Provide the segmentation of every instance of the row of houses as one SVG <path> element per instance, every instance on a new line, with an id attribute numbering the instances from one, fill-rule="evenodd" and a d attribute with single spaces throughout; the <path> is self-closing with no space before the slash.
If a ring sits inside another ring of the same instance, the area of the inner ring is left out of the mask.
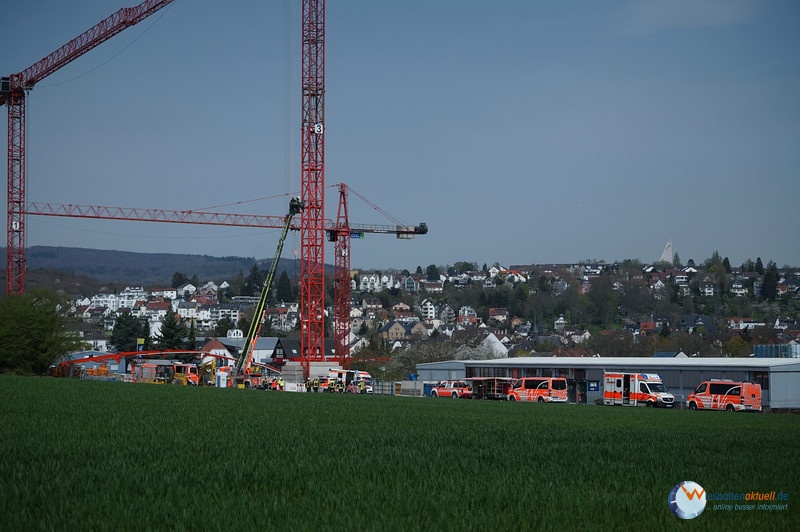
<path id="1" fill-rule="evenodd" d="M 113 318 L 117 313 L 124 312 L 154 323 L 161 322 L 169 309 L 199 329 L 212 329 L 223 319 L 237 324 L 246 311 L 254 302 L 249 298 L 241 298 L 232 304 L 209 303 L 208 294 L 216 288 L 208 286 L 196 290 L 202 297 L 192 298 L 188 301 L 178 298 L 166 299 L 177 294 L 177 290 L 154 291 L 148 294 L 139 287 L 128 287 L 114 299 L 118 305 L 98 306 L 108 302 L 107 296 L 102 294 L 92 299 L 88 305 L 76 307 L 75 314 L 81 318 L 105 320 L 107 330 L 113 327 Z M 365 324 L 370 327 L 380 326 L 379 334 L 385 340 L 411 340 L 424 338 L 423 330 L 430 336 L 435 330 L 449 335 L 453 330 L 481 325 L 476 309 L 463 305 L 457 312 L 448 304 L 424 298 L 413 308 L 402 301 L 385 310 L 379 298 L 368 295 L 358 304 L 354 301 L 350 312 L 351 330 L 358 331 Z M 489 324 L 503 327 L 525 337 L 531 332 L 540 336 L 548 328 L 540 324 L 533 325 L 519 317 L 510 317 L 506 308 L 489 308 Z M 271 307 L 267 310 L 271 326 L 276 330 L 287 332 L 296 328 L 299 320 L 299 309 L 296 302 Z M 584 343 L 590 336 L 587 331 L 570 326 L 561 315 L 552 325 L 552 329 L 568 343 Z M 682 317 L 680 327 L 687 332 L 700 328 L 713 332 L 717 328 L 710 316 L 687 315 Z M 657 317 L 651 322 L 632 323 L 625 326 L 631 333 L 645 335 L 656 333 L 665 325 L 670 325 L 665 317 Z M 741 330 L 767 326 L 767 324 L 750 318 L 734 318 L 728 318 L 728 330 Z M 772 326 L 778 330 L 786 330 L 790 325 L 777 320 Z"/>

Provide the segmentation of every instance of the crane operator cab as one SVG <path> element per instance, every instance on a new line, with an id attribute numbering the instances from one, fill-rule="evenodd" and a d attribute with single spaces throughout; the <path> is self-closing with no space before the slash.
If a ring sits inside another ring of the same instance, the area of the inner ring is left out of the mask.
<path id="1" fill-rule="evenodd" d="M 289 208 L 290 215 L 295 215 L 301 213 L 304 209 L 304 205 L 301 200 L 302 199 L 298 196 L 291 198 Z"/>

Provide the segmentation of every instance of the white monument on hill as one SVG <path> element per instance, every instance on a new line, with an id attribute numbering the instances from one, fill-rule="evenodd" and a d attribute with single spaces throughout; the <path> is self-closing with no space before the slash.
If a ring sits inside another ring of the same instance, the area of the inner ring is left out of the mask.
<path id="1" fill-rule="evenodd" d="M 659 262 L 663 262 L 672 263 L 674 257 L 673 252 L 672 244 L 670 239 L 666 244 L 659 260 Z"/>

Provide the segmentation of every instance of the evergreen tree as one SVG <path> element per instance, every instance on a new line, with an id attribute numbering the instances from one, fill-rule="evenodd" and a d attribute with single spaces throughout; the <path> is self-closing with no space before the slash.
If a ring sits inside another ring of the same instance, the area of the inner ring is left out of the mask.
<path id="1" fill-rule="evenodd" d="M 218 321 L 216 326 L 214 330 L 214 336 L 221 337 L 227 336 L 227 332 L 231 329 L 235 328 L 235 324 L 233 324 L 229 317 L 225 317 Z"/>
<path id="2" fill-rule="evenodd" d="M 147 327 L 147 323 L 140 320 L 128 313 L 126 313 L 117 317 L 115 321 L 110 340 L 111 345 L 115 347 L 118 351 L 136 351 L 138 347 L 138 338 L 146 338 L 146 344 L 149 339 L 149 331 Z"/>
<path id="3" fill-rule="evenodd" d="M 543 275 L 538 278 L 536 285 L 538 293 L 546 294 L 550 292 L 551 285 L 546 277 Z"/>
<path id="4" fill-rule="evenodd" d="M 294 301 L 294 297 L 290 280 L 285 270 L 281 274 L 278 281 L 276 289 L 276 294 L 277 300 L 284 302 L 289 302 Z"/>
<path id="5" fill-rule="evenodd" d="M 187 326 L 180 320 L 180 316 L 176 314 L 170 305 L 167 311 L 161 326 L 161 330 L 156 336 L 156 343 L 159 348 L 164 349 L 186 349 L 188 331 Z"/>
<path id="6" fill-rule="evenodd" d="M 242 272 L 240 271 L 231 283 L 234 295 L 249 295 L 246 291 L 246 283 L 245 278 Z"/>
<path id="7" fill-rule="evenodd" d="M 707 269 L 715 266 L 722 267 L 723 261 L 718 251 L 715 250 L 713 253 L 711 258 L 707 260 L 705 265 Z"/>
<path id="8" fill-rule="evenodd" d="M 771 301 L 776 299 L 778 294 L 777 286 L 779 282 L 779 275 L 777 270 L 777 266 L 773 261 L 769 261 L 766 272 L 764 273 L 761 290 L 761 296 L 765 299 Z"/>
<path id="9" fill-rule="evenodd" d="M 144 350 L 149 350 L 153 348 L 153 340 L 150 334 L 150 325 L 148 320 L 145 316 L 139 320 L 140 326 L 140 330 L 139 334 L 137 338 L 143 338 L 144 342 L 142 348 Z M 138 349 L 138 343 L 137 346 Z"/>
<path id="10" fill-rule="evenodd" d="M 260 294 L 266 273 L 260 270 L 257 263 L 254 263 L 253 267 L 248 275 L 245 279 L 244 286 L 244 291 L 243 295 L 256 296 Z"/>
<path id="11" fill-rule="evenodd" d="M 436 265 L 432 264 L 427 267 L 426 272 L 426 279 L 429 281 L 438 281 L 440 276 L 440 270 Z"/>
<path id="12" fill-rule="evenodd" d="M 195 321 L 196 320 L 192 319 L 189 325 L 187 339 L 186 344 L 186 348 L 192 350 L 196 349 L 196 343 L 197 339 L 195 325 Z"/>
<path id="13" fill-rule="evenodd" d="M 764 269 L 762 261 L 760 257 L 757 257 L 754 268 L 754 271 L 758 273 L 760 275 L 764 275 Z"/>
<path id="14" fill-rule="evenodd" d="M 172 278 L 172 287 L 177 288 L 186 284 L 189 282 L 189 278 L 183 273 L 179 272 L 175 272 Z"/>

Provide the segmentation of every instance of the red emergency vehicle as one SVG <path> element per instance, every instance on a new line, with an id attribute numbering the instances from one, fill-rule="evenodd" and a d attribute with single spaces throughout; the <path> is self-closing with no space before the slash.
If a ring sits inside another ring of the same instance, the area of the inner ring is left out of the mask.
<path id="1" fill-rule="evenodd" d="M 760 384 L 747 382 L 736 382 L 732 380 L 712 379 L 700 383 L 694 391 L 687 397 L 686 404 L 690 410 L 704 409 L 734 411 L 762 411 L 762 392 Z"/>
<path id="2" fill-rule="evenodd" d="M 509 391 L 508 398 L 509 401 L 547 402 L 567 402 L 567 382 L 565 378 L 561 377 L 526 377 L 514 381 L 513 388 Z"/>
<path id="3" fill-rule="evenodd" d="M 462 380 L 449 380 L 447 381 L 439 381 L 433 387 L 430 392 L 430 396 L 434 398 L 438 397 L 459 398 L 468 398 L 471 392 L 471 388 L 469 384 Z"/>
<path id="4" fill-rule="evenodd" d="M 639 373 L 605 372 L 604 377 L 604 404 L 613 405 L 659 407 L 670 408 L 674 406 L 674 397 L 663 384 L 660 376 L 656 374 Z"/>

